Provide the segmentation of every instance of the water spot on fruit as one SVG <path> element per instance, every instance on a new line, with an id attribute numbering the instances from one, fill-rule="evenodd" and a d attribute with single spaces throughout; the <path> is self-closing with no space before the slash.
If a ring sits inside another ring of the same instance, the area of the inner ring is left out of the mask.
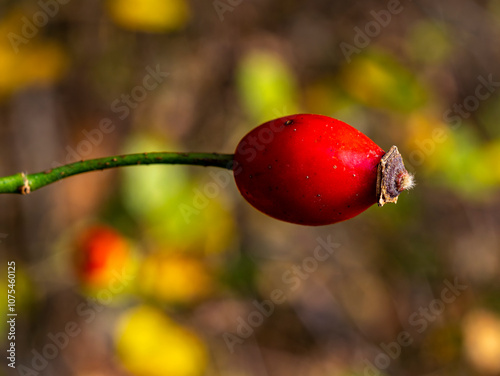
<path id="1" fill-rule="evenodd" d="M 272 169 L 272 165 L 268 165 L 268 169 Z"/>
<path id="2" fill-rule="evenodd" d="M 295 131 L 298 129 L 294 128 L 294 132 Z"/>
<path id="3" fill-rule="evenodd" d="M 335 165 L 332 167 L 335 169 L 337 169 L 337 166 Z"/>
<path id="4" fill-rule="evenodd" d="M 309 179 L 309 176 L 306 176 L 306 179 Z"/>
<path id="5" fill-rule="evenodd" d="M 319 194 L 315 195 L 318 197 L 321 197 L 321 195 Z"/>
<path id="6" fill-rule="evenodd" d="M 293 124 L 293 120 L 288 120 L 283 124 L 286 126 Z"/>
<path id="7" fill-rule="evenodd" d="M 356 174 L 353 174 L 353 177 L 356 177 Z"/>

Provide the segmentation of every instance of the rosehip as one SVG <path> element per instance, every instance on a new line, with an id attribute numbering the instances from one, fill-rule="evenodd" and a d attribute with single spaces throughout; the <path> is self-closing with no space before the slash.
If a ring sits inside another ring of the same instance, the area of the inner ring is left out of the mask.
<path id="1" fill-rule="evenodd" d="M 405 169 L 400 154 L 394 145 L 387 154 L 370 139 L 359 131 L 344 122 L 321 115 L 299 114 L 279 118 L 265 123 L 250 131 L 239 143 L 235 152 L 233 168 L 235 180 L 240 193 L 252 206 L 271 217 L 288 222 L 306 225 L 326 225 L 349 219 L 359 214 L 377 202 L 381 206 L 388 202 L 396 202 L 400 192 L 413 186 L 413 178 Z"/>

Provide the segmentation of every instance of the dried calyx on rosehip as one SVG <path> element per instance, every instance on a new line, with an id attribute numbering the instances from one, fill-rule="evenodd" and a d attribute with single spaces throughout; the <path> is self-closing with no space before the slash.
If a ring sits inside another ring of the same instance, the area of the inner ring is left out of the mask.
<path id="1" fill-rule="evenodd" d="M 393 146 L 387 153 L 361 132 L 343 122 L 326 116 L 307 114 L 297 114 L 276 119 L 265 123 L 250 131 L 239 143 L 235 153 L 233 170 L 237 187 L 245 199 L 258 210 L 274 218 L 288 222 L 306 225 L 326 225 L 349 219 L 359 214 L 375 203 L 381 206 L 388 202 L 396 203 L 400 193 L 413 187 L 414 183 L 413 177 L 405 168 L 397 147 Z"/>

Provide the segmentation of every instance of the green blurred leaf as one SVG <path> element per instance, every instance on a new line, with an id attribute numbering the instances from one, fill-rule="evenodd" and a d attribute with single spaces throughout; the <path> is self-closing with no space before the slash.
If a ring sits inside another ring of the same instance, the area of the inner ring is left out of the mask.
<path id="1" fill-rule="evenodd" d="M 237 73 L 237 82 L 239 93 L 245 108 L 256 122 L 263 122 L 279 116 L 292 113 L 298 112 L 298 106 L 296 102 L 297 94 L 297 85 L 294 76 L 286 62 L 279 56 L 271 52 L 263 51 L 255 51 L 246 55 L 240 63 Z"/>
<path id="2" fill-rule="evenodd" d="M 34 85 L 52 85 L 60 80 L 68 69 L 70 61 L 63 45 L 56 41 L 42 38 L 30 40 L 23 37 L 22 31 L 26 27 L 23 22 L 26 18 L 25 11 L 21 8 L 15 7 L 0 20 L 0 35 L 4 36 L 0 40 L 0 84 L 0 99 L 10 95 L 17 90 Z"/>
<path id="3" fill-rule="evenodd" d="M 415 61 L 431 64 L 435 64 L 443 62 L 452 57 L 453 52 L 453 44 L 447 29 L 444 23 L 438 23 L 428 20 L 417 22 L 412 28 L 410 34 L 408 46 L 409 52 L 413 57 Z"/>
<path id="4" fill-rule="evenodd" d="M 147 234 L 168 252 L 188 251 L 192 253 L 204 254 L 217 253 L 226 251 L 234 236 L 235 230 L 233 216 L 229 209 L 222 203 L 221 199 L 224 194 L 223 187 L 218 192 L 217 197 L 210 197 L 204 194 L 204 184 L 197 184 L 193 182 L 186 186 L 185 190 L 175 197 L 175 202 L 165 204 L 152 213 L 148 220 Z"/>
<path id="5" fill-rule="evenodd" d="M 243 252 L 231 260 L 226 267 L 223 274 L 221 276 L 221 282 L 231 287 L 231 289 L 236 290 L 244 294 L 255 294 L 256 290 L 255 283 L 258 267 L 254 261 L 249 256 L 246 252 Z"/>
<path id="6" fill-rule="evenodd" d="M 427 95 L 426 89 L 420 84 L 415 76 L 392 57 L 386 53 L 373 51 L 358 56 L 352 60 L 350 64 L 345 65 L 341 72 L 339 79 L 340 85 L 350 96 L 364 105 L 391 111 L 408 112 L 421 108 L 426 103 Z"/>
<path id="7" fill-rule="evenodd" d="M 436 149 L 436 153 L 432 156 L 435 167 L 431 174 L 432 178 L 430 181 L 445 186 L 468 199 L 483 201 L 488 200 L 493 192 L 500 187 L 500 170 L 498 166 L 498 162 L 500 155 L 500 143 L 494 143 L 485 144 L 478 141 L 476 134 L 464 126 L 450 133 L 448 140 L 442 144 Z"/>
<path id="8" fill-rule="evenodd" d="M 154 166 L 140 166 L 123 169 L 123 195 L 124 205 L 128 210 L 144 227 L 144 233 L 167 252 L 189 251 L 202 254 L 207 253 L 215 253 L 224 251 L 231 242 L 234 234 L 234 223 L 232 214 L 223 202 L 225 194 L 225 186 L 233 181 L 232 173 L 228 170 L 209 168 L 203 170 L 208 177 L 197 182 L 188 176 L 188 167 L 171 165 L 158 165 Z M 128 153 L 150 151 L 173 150 L 177 148 L 152 136 L 144 135 L 135 135 L 129 139 L 124 151 Z"/>
<path id="9" fill-rule="evenodd" d="M 4 297 L 5 297 L 4 303 L 0 309 L 0 313 L 5 318 L 8 313 L 16 313 L 22 316 L 28 316 L 32 310 L 32 304 L 36 298 L 37 291 L 29 275 L 22 264 L 19 262 L 15 262 L 15 284 L 12 285 L 8 278 L 11 271 L 8 268 L 7 261 L 3 262 L 5 272 L 2 272 L 0 279 L 1 286 L 5 287 Z M 0 334 L 3 338 L 7 338 L 8 325 L 6 320 L 1 320 L 0 325 Z M 14 312 L 9 312 L 8 299 L 8 295 L 14 296 L 15 298 Z M 12 287 L 14 291 L 14 294 L 8 292 Z"/>
<path id="10" fill-rule="evenodd" d="M 188 187 L 188 180 L 187 171 L 185 166 L 168 165 L 153 165 L 149 166 L 128 167 L 121 170 L 123 181 L 122 193 L 125 207 L 134 215 L 141 219 L 150 219 L 156 216 L 156 213 L 164 207 L 172 204 L 176 201 L 178 196 Z M 154 152 L 168 150 L 175 150 L 175 146 L 155 136 L 141 134 L 143 135 L 132 135 L 127 141 L 124 147 L 124 153 Z"/>
<path id="11" fill-rule="evenodd" d="M 500 139 L 500 128 L 499 124 L 500 120 L 500 95 L 497 93 L 493 93 L 493 95 L 484 101 L 480 103 L 480 106 L 477 112 L 477 117 L 482 126 L 487 130 L 489 136 Z"/>

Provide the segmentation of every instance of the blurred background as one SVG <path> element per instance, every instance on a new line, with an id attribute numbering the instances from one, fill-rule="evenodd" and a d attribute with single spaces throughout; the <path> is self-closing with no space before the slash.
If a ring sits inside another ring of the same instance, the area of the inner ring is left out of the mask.
<path id="1" fill-rule="evenodd" d="M 255 375 L 500 375 L 500 126 L 500 3 L 494 0 L 400 1 L 178 0 L 52 0 L 26 1 L 2 0 L 0 4 L 0 176 L 39 171 L 78 160 L 132 152 L 163 151 L 198 151 L 232 153 L 240 137 L 265 120 L 299 112 L 319 113 L 340 119 L 361 130 L 385 150 L 396 144 L 417 181 L 415 190 L 402 194 L 397 205 L 375 206 L 348 222 L 318 228 L 297 226 L 273 220 L 251 208 L 239 195 L 229 172 L 214 168 L 171 166 L 131 167 L 79 175 L 24 196 L 0 196 L 0 258 L 3 271 L 13 259 L 16 264 L 16 370 L 3 358 L 1 366 L 8 375 L 142 376 Z M 0 321 L 2 354 L 8 349 L 8 323 Z M 1 272 L 2 289 L 7 290 L 7 273 Z M 0 308 L 6 318 L 6 299 Z"/>

